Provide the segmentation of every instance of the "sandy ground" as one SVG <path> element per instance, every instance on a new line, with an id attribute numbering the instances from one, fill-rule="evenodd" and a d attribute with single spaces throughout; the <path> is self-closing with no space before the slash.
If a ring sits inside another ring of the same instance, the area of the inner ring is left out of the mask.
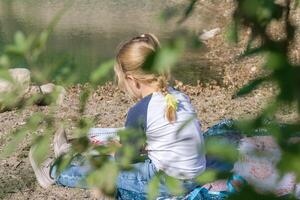
<path id="1" fill-rule="evenodd" d="M 179 88 L 189 95 L 194 106 L 203 125 L 203 130 L 224 118 L 232 118 L 237 119 L 254 116 L 261 110 L 268 101 L 266 99 L 270 98 L 274 93 L 274 89 L 266 86 L 246 97 L 235 99 L 230 98 L 235 90 L 223 88 L 218 86 L 209 86 L 205 87 L 197 86 L 186 86 L 184 85 Z M 57 186 L 52 186 L 46 190 L 41 188 L 37 183 L 27 157 L 30 146 L 30 134 L 19 146 L 16 153 L 4 160 L 1 160 L 0 167 L 0 198 L 7 199 L 93 199 L 89 191 L 78 189 L 70 189 Z M 133 103 L 126 98 L 123 94 L 110 84 L 99 88 L 94 93 L 89 101 L 85 116 L 91 117 L 95 118 L 99 127 L 119 127 L 123 125 L 126 113 L 128 109 Z M 0 149 L 2 149 L 4 144 L 9 140 L 10 132 L 11 131 L 24 123 L 25 119 L 36 112 L 47 112 L 49 108 L 33 106 L 25 109 L 20 112 L 16 110 L 0 114 Z M 75 122 L 78 117 L 78 105 L 79 93 L 83 86 L 74 86 L 69 89 L 63 105 L 57 111 L 57 119 L 67 122 L 69 126 L 67 130 L 68 135 L 72 137 L 72 129 L 75 125 Z M 280 118 L 285 121 L 299 120 L 299 117 L 291 109 L 287 109 L 280 113 Z M 38 131 L 43 132 L 43 130 Z"/>
<path id="2" fill-rule="evenodd" d="M 221 83 L 200 83 L 194 86 L 184 85 L 177 83 L 178 89 L 184 92 L 190 96 L 192 102 L 196 109 L 204 130 L 220 120 L 226 118 L 239 119 L 256 116 L 262 109 L 276 93 L 276 87 L 266 84 L 254 92 L 242 98 L 232 99 L 232 96 L 237 89 L 239 87 L 255 77 L 267 72 L 260 70 L 260 66 L 263 62 L 263 57 L 253 57 L 242 60 L 236 60 L 234 57 L 243 51 L 245 40 L 242 40 L 240 44 L 235 46 L 230 45 L 224 41 L 224 34 L 220 34 L 211 40 L 205 42 L 205 52 L 200 55 L 196 54 L 190 54 L 186 56 L 199 56 L 203 59 L 207 59 L 212 66 L 217 66 L 222 73 Z M 0 161 L 0 199 L 93 199 L 90 191 L 78 189 L 70 189 L 57 186 L 52 186 L 47 189 L 43 189 L 38 185 L 36 181 L 28 160 L 28 153 L 31 142 L 30 133 L 19 145 L 16 152 L 10 157 Z M 118 127 L 123 126 L 127 110 L 133 103 L 111 83 L 107 84 L 98 88 L 90 98 L 84 115 L 90 117 L 95 117 L 97 127 Z M 48 107 L 29 106 L 22 110 L 16 110 L 0 113 L 0 152 L 10 139 L 12 131 L 25 123 L 26 119 L 34 113 L 39 112 L 49 112 Z M 57 120 L 67 122 L 67 135 L 72 136 L 72 130 L 79 115 L 79 95 L 84 86 L 80 85 L 76 85 L 68 88 L 64 103 L 61 107 L 57 108 L 56 115 Z M 278 116 L 279 119 L 286 122 L 293 121 L 300 121 L 299 117 L 294 111 L 294 106 L 282 109 Z M 300 62 L 299 51 L 299 44 L 296 48 L 291 53 L 295 62 Z M 221 22 L 219 25 L 223 33 L 226 28 L 227 23 Z M 295 18 L 299 21 L 299 11 Z M 247 29 L 244 32 L 245 39 L 247 36 Z M 296 44 L 300 41 L 298 33 Z M 42 128 L 36 131 L 42 133 Z M 276 23 L 274 29 L 276 33 Z"/>

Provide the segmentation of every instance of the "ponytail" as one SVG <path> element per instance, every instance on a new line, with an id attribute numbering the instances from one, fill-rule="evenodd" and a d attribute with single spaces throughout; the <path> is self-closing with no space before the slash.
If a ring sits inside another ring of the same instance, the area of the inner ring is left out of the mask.
<path id="1" fill-rule="evenodd" d="M 142 81 L 153 84 L 165 97 L 166 107 L 165 112 L 165 116 L 167 120 L 171 123 L 176 122 L 176 114 L 178 103 L 174 96 L 168 92 L 168 81 L 170 77 L 170 73 L 169 69 L 164 69 L 155 73 L 147 73 L 143 71 L 143 66 L 148 56 L 155 51 L 161 47 L 159 41 L 155 35 L 150 33 L 145 33 L 141 35 L 136 37 L 120 45 L 117 52 L 116 61 L 114 68 L 119 87 L 121 89 L 134 99 L 136 98 L 134 93 L 131 88 L 128 84 L 126 80 L 126 76 L 129 75 L 133 76 L 137 80 Z"/>
<path id="2" fill-rule="evenodd" d="M 165 112 L 165 116 L 167 120 L 171 123 L 175 122 L 177 117 L 176 118 L 176 113 L 178 106 L 178 102 L 176 98 L 171 94 L 168 91 L 167 86 L 168 88 L 168 84 L 167 77 L 164 75 L 162 75 L 157 78 L 158 87 L 160 91 L 165 97 L 166 107 Z"/>

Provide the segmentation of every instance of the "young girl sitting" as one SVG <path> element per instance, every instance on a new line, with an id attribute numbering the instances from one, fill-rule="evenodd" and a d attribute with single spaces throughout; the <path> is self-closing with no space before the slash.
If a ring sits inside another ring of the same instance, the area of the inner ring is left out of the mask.
<path id="1" fill-rule="evenodd" d="M 168 86 L 168 79 L 169 75 L 166 71 L 158 73 L 153 73 L 143 70 L 147 57 L 155 52 L 159 49 L 159 41 L 153 34 L 143 34 L 124 43 L 118 51 L 116 58 L 116 63 L 114 68 L 118 82 L 118 86 L 127 94 L 133 98 L 139 100 L 134 106 L 129 109 L 125 125 L 126 128 L 133 128 L 143 130 L 146 136 L 146 141 L 147 159 L 143 162 L 137 163 L 133 163 L 133 170 L 125 171 L 121 171 L 118 176 L 116 186 L 117 190 L 122 190 L 131 191 L 146 199 L 147 193 L 147 186 L 150 180 L 156 175 L 161 172 L 179 180 L 186 191 L 190 191 L 197 186 L 193 179 L 206 170 L 206 162 L 204 150 L 204 143 L 199 122 L 196 117 L 196 113 L 188 97 L 184 94 Z M 68 167 L 56 176 L 56 168 L 52 161 L 48 160 L 40 167 L 37 166 L 32 156 L 32 149 L 30 152 L 30 160 L 39 183 L 43 187 L 47 187 L 54 183 L 68 187 L 76 187 L 87 188 L 81 182 L 91 170 L 90 166 L 86 165 L 75 166 L 73 165 Z M 55 137 L 54 147 L 57 156 L 68 149 L 69 146 L 62 130 Z M 170 195 L 162 179 L 160 189 L 160 195 Z"/>

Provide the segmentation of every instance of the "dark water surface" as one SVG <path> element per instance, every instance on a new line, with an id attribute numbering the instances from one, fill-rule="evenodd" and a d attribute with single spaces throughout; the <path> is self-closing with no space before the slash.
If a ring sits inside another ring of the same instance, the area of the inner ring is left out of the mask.
<path id="1" fill-rule="evenodd" d="M 100 63 L 105 61 L 114 57 L 116 48 L 120 42 L 138 34 L 146 32 L 151 32 L 157 35 L 163 41 L 168 38 L 170 34 L 178 28 L 176 24 L 170 22 L 166 24 L 162 23 L 159 19 L 162 11 L 168 8 L 182 8 L 187 1 L 181 0 L 169 0 L 165 1 L 157 0 L 128 0 L 124 1 L 116 0 L 74 0 L 74 4 L 69 8 L 56 27 L 54 32 L 51 37 L 45 53 L 39 67 L 31 70 L 40 73 L 50 73 L 47 79 L 51 79 L 51 75 L 61 74 L 60 80 L 64 80 L 64 74 L 73 74 L 75 82 L 84 82 L 88 80 L 89 73 L 99 66 Z M 53 16 L 63 7 L 65 0 L 0 0 L 0 49 L 3 50 L 4 45 L 12 42 L 14 33 L 19 29 L 26 34 L 38 32 L 46 28 Z M 194 83 L 198 80 L 205 82 L 220 79 L 220 73 L 213 70 L 206 61 L 194 57 L 191 59 L 184 57 L 173 71 L 174 78 L 182 80 L 186 83 Z M 208 29 L 211 27 L 204 27 L 203 20 L 207 25 L 207 13 L 202 13 L 193 15 L 191 20 L 187 21 L 185 27 L 193 31 L 199 32 L 204 28 Z M 112 79 L 112 75 L 107 79 Z"/>

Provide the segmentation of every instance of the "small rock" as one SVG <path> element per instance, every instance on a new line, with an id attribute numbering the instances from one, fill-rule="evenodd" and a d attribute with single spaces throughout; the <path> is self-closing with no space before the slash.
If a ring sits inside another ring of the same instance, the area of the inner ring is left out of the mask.
<path id="1" fill-rule="evenodd" d="M 0 93 L 5 92 L 11 92 L 16 89 L 19 88 L 21 89 L 21 94 L 26 94 L 24 93 L 28 92 L 30 84 L 30 72 L 28 69 L 24 68 L 15 68 L 9 70 L 9 73 L 12 79 L 15 83 L 13 83 L 7 80 L 0 79 Z M 17 85 L 14 85 L 15 84 Z"/>
<path id="2" fill-rule="evenodd" d="M 41 90 L 39 86 L 33 85 L 34 86 L 30 86 L 29 90 L 24 96 L 25 99 L 34 98 L 33 101 L 33 103 L 37 104 L 41 103 L 39 102 L 43 100 L 41 99 L 43 99 Z"/>
<path id="3" fill-rule="evenodd" d="M 56 103 L 58 105 L 62 105 L 66 94 L 66 91 L 64 87 L 60 86 L 56 86 L 56 90 L 60 93 L 59 94 L 57 98 Z"/>
<path id="4" fill-rule="evenodd" d="M 202 40 L 207 40 L 212 38 L 218 34 L 221 30 L 220 28 L 214 28 L 216 29 L 208 30 L 210 31 L 204 30 L 203 33 L 198 37 Z"/>
<path id="5" fill-rule="evenodd" d="M 52 94 L 50 93 L 54 92 L 55 88 L 55 84 L 51 83 L 47 83 L 49 84 L 45 84 L 41 86 L 40 87 L 43 94 Z"/>
<path id="6" fill-rule="evenodd" d="M 13 90 L 13 88 L 11 83 L 5 80 L 1 79 L 0 80 L 0 93 L 2 93 L 9 92 Z"/>
<path id="7" fill-rule="evenodd" d="M 10 69 L 9 72 L 14 81 L 16 81 L 19 85 L 23 87 L 25 93 L 26 92 L 29 90 L 29 89 L 31 81 L 30 76 L 30 71 L 28 69 L 24 68 L 13 68 L 15 69 Z"/>
<path id="8" fill-rule="evenodd" d="M 256 67 L 252 67 L 251 70 L 251 72 L 254 72 L 258 69 Z"/>
<path id="9" fill-rule="evenodd" d="M 52 83 L 48 83 L 41 86 L 40 87 L 43 95 L 46 95 L 43 97 L 48 98 L 48 96 L 51 100 L 52 98 L 51 96 L 55 94 L 57 91 L 55 102 L 58 105 L 62 105 L 63 102 L 65 97 L 66 92 L 65 88 L 61 86 L 57 86 Z M 49 104 L 52 102 L 47 100 L 45 104 Z"/>
<path id="10" fill-rule="evenodd" d="M 8 72 L 11 78 L 10 80 L 2 79 L 0 79 L 0 112 L 1 112 L 12 109 L 13 108 L 19 106 L 19 104 L 24 95 L 28 92 L 30 85 L 30 72 L 28 69 L 24 68 L 16 68 L 8 70 Z"/>

